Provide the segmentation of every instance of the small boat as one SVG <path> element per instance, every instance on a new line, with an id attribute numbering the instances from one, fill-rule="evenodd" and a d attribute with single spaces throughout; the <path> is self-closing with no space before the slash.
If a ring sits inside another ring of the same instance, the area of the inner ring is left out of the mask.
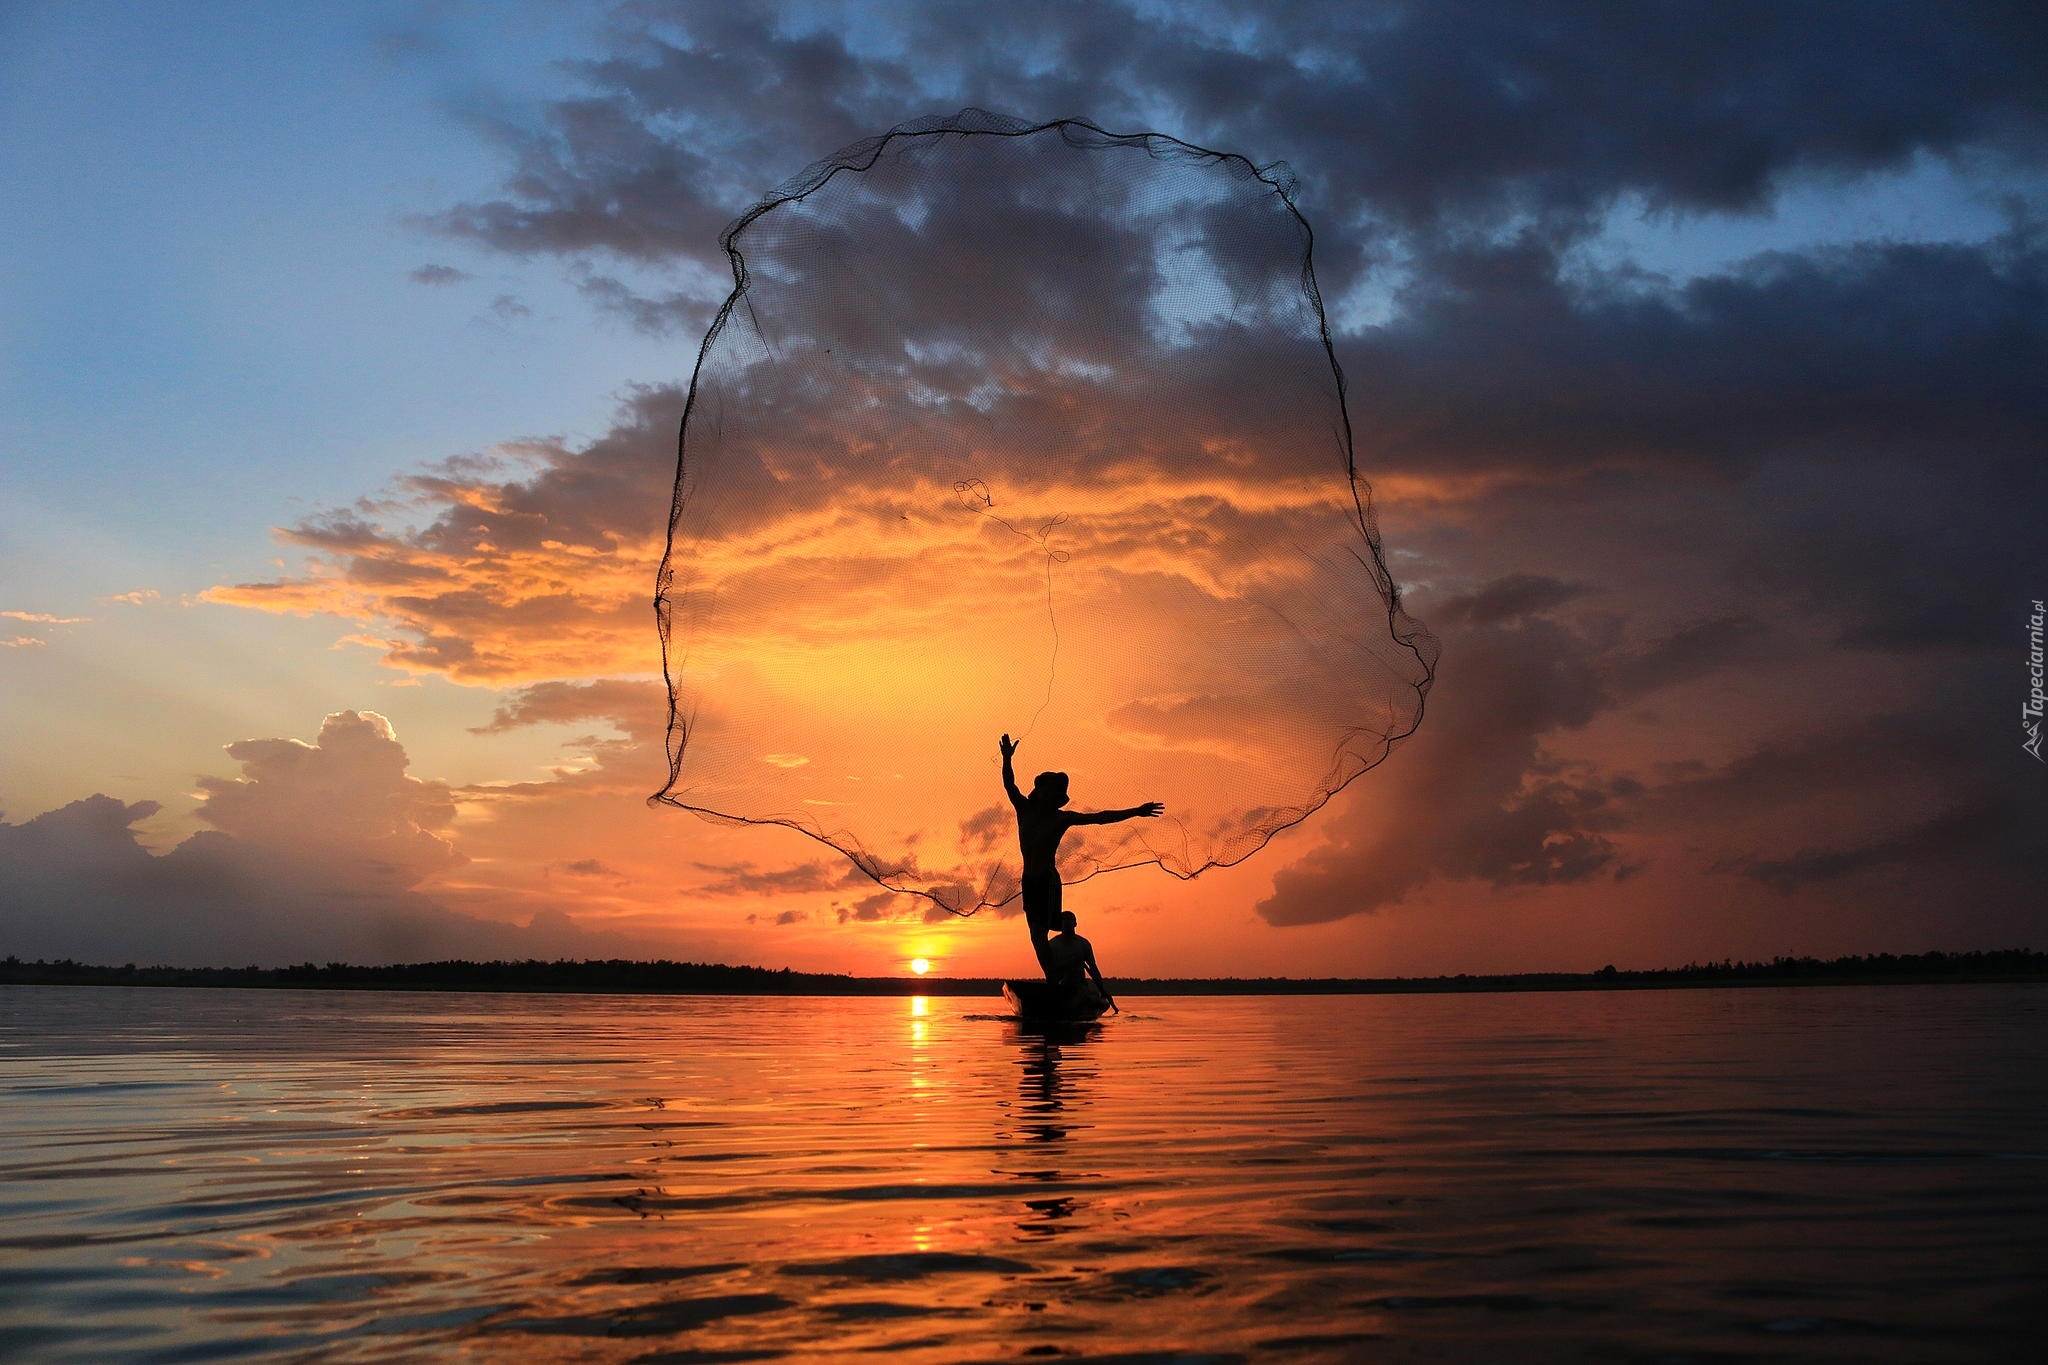
<path id="1" fill-rule="evenodd" d="M 1110 1008 L 1110 1003 L 1092 982 L 1086 980 L 1076 987 L 1064 987 L 1042 980 L 1004 982 L 1002 994 L 1021 1019 L 1039 1022 L 1089 1022 L 1098 1018 Z"/>

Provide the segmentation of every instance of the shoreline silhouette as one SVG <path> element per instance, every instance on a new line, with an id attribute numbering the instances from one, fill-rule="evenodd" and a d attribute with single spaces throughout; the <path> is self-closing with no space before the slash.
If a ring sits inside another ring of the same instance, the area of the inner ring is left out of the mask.
<path id="1" fill-rule="evenodd" d="M 187 967 L 89 964 L 67 959 L 27 961 L 12 956 L 0 961 L 0 985 L 76 985 L 462 991 L 524 993 L 785 995 L 790 996 L 998 996 L 1004 977 L 876 977 L 664 960 L 444 961 L 376 966 L 308 962 L 286 967 Z M 1400 994 L 1877 985 L 2048 983 L 2048 952 L 2004 950 L 1857 955 L 1826 959 L 1777 957 L 1767 962 L 1690 963 L 1683 967 L 1624 971 L 1608 966 L 1595 971 L 1373 978 L 1117 978 L 1120 996 L 1230 995 Z"/>

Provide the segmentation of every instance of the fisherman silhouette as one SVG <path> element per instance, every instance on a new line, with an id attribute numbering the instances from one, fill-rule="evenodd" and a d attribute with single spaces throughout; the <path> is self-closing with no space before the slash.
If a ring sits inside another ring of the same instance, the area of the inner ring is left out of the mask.
<path id="1" fill-rule="evenodd" d="M 1077 933 L 1077 917 L 1072 911 L 1062 911 L 1059 918 L 1060 933 L 1049 941 L 1045 954 L 1045 967 L 1049 981 L 1071 997 L 1081 995 L 1090 979 L 1110 1008 L 1121 1013 L 1102 978 L 1091 943 Z"/>
<path id="2" fill-rule="evenodd" d="M 1003 783 L 1016 813 L 1022 859 L 1021 896 L 1035 956 L 1049 980 L 1055 980 L 1055 962 L 1049 955 L 1049 936 L 1060 923 L 1062 909 L 1062 885 L 1057 865 L 1057 848 L 1068 829 L 1078 825 L 1112 824 L 1139 817 L 1153 818 L 1163 814 L 1163 805 L 1155 800 L 1127 809 L 1085 813 L 1065 811 L 1069 798 L 1067 773 L 1049 771 L 1038 774 L 1027 797 L 1016 784 L 1013 759 L 1019 745 L 1005 733 L 1000 741 Z M 1092 948 L 1076 936 L 1088 956 L 1089 967 L 1093 966 Z"/>

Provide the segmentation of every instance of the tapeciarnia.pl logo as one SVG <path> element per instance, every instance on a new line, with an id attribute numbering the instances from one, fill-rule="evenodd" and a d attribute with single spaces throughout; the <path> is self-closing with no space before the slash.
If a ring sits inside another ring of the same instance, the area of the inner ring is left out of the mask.
<path id="1" fill-rule="evenodd" d="M 2043 637 L 2044 615 L 2048 615 L 2040 598 L 2032 601 L 2032 613 L 2029 619 L 2029 641 L 2028 670 L 2030 678 L 2029 695 L 2022 712 L 2022 725 L 2027 736 L 2022 747 L 2038 761 L 2047 762 L 2042 753 L 2042 720 L 2048 696 L 2044 696 L 2044 660 Z"/>

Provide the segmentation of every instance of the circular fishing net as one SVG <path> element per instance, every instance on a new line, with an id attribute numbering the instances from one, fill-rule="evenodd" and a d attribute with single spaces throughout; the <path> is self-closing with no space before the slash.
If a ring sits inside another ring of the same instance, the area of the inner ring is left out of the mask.
<path id="1" fill-rule="evenodd" d="M 1344 394 L 1289 173 L 1152 134 L 1114 135 L 1079 120 L 1032 125 L 972 111 L 906 124 L 819 162 L 751 208 L 722 235 L 735 287 L 704 338 L 683 422 L 669 542 L 656 598 L 671 704 L 668 783 L 655 799 L 719 820 L 785 826 L 836 848 L 874 881 L 964 914 L 1017 896 L 1015 827 L 998 778 L 997 735 L 1019 738 L 1018 774 L 1068 770 L 1076 811 L 1164 802 L 1166 818 L 1074 829 L 1061 850 L 1062 879 L 1148 864 L 1184 879 L 1246 858 L 1380 760 L 1419 723 L 1436 641 L 1401 609 L 1356 461 Z"/>

